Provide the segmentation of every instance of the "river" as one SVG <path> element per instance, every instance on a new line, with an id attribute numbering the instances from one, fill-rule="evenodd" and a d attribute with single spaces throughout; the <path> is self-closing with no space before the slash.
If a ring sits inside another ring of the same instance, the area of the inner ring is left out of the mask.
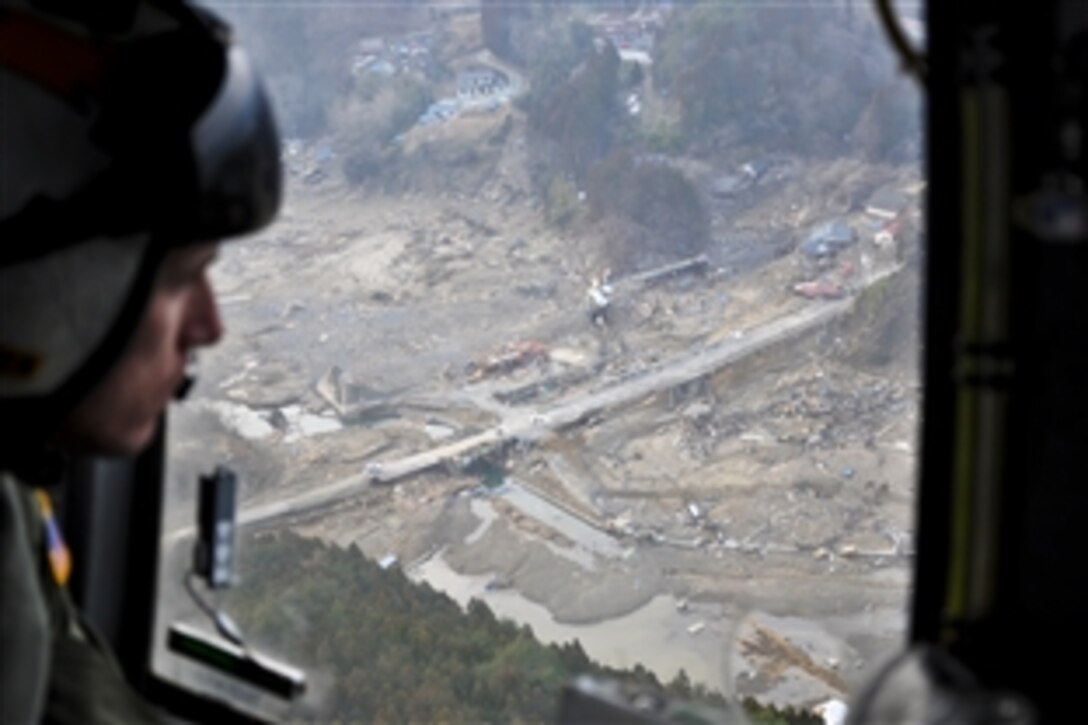
<path id="1" fill-rule="evenodd" d="M 717 615 L 717 607 L 693 606 L 682 612 L 673 596 L 659 595 L 642 607 L 624 616 L 587 625 L 558 624 L 545 607 L 529 600 L 512 589 L 487 590 L 492 577 L 462 575 L 453 570 L 439 553 L 412 567 L 408 574 L 413 580 L 430 584 L 434 588 L 444 592 L 465 608 L 472 598 L 484 601 L 498 617 L 531 627 L 536 637 L 544 643 L 559 643 L 578 640 L 589 657 L 603 664 L 619 668 L 630 668 L 640 663 L 663 680 L 672 680 L 682 668 L 692 681 L 719 690 L 724 686 L 725 627 Z"/>

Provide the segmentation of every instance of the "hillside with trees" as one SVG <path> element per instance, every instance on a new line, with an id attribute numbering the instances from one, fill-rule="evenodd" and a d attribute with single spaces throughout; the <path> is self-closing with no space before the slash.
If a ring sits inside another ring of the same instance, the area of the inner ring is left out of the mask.
<path id="1" fill-rule="evenodd" d="M 681 172 L 669 165 L 636 159 L 625 153 L 617 153 L 592 168 L 587 184 L 590 209 L 595 216 L 605 222 L 606 254 L 619 271 L 627 271 L 625 262 L 637 260 L 646 265 L 663 264 L 695 256 L 705 251 L 710 241 L 709 220 L 696 188 Z"/>
<path id="2" fill-rule="evenodd" d="M 920 99 L 908 80 L 899 75 L 884 49 L 885 40 L 872 22 L 862 23 L 859 15 L 822 6 L 790 6 L 791 10 L 726 1 L 696 4 L 678 13 L 660 34 L 652 77 L 657 90 L 672 95 L 679 108 L 681 132 L 688 145 L 713 146 L 716 136 L 729 131 L 734 142 L 827 157 L 849 154 L 861 150 L 874 161 L 904 155 L 903 141 L 919 138 Z"/>
<path id="3" fill-rule="evenodd" d="M 293 662 L 332 677 L 322 712 L 336 721 L 378 723 L 543 723 L 554 722 L 562 686 L 580 673 L 620 679 L 682 699 L 721 705 L 722 697 L 690 682 L 683 673 L 666 686 L 640 665 L 629 671 L 604 667 L 589 659 L 578 642 L 545 646 L 535 639 L 530 628 L 497 619 L 486 605 L 474 599 L 465 612 L 447 595 L 409 580 L 399 568 L 384 569 L 353 547 L 344 549 L 289 533 L 248 537 L 241 577 L 246 583 L 230 594 L 229 607 L 249 637 L 273 651 L 289 653 Z M 802 714 L 777 712 L 751 705 L 747 708 L 755 723 L 817 723 L 817 718 Z"/>

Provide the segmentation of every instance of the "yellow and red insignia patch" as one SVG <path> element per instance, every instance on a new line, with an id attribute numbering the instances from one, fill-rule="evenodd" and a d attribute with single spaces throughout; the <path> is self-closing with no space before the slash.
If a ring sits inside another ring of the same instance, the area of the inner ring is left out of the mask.
<path id="1" fill-rule="evenodd" d="M 35 497 L 37 501 L 43 518 L 45 538 L 50 566 L 55 582 L 61 586 L 66 585 L 71 575 L 72 564 L 69 550 L 61 534 L 60 528 L 55 516 L 49 495 L 43 489 L 35 489 Z"/>

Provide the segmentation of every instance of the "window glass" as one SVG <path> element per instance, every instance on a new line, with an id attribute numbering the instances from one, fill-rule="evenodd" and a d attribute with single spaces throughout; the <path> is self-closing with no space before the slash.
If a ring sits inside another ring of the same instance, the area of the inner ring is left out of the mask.
<path id="1" fill-rule="evenodd" d="M 841 699 L 903 641 L 910 579 L 919 392 L 919 306 L 925 183 L 919 86 L 904 76 L 868 3 L 624 2 L 215 3 L 264 72 L 282 125 L 287 196 L 279 221 L 256 238 L 225 244 L 213 275 L 228 333 L 200 362 L 200 381 L 189 401 L 172 410 L 159 629 L 177 621 L 215 631 L 180 584 L 191 559 L 196 477 L 225 462 L 241 477 L 238 585 L 212 599 L 237 622 L 252 647 L 308 671 L 308 695 L 290 707 L 165 651 L 156 658 L 160 674 L 278 716 L 371 721 L 545 721 L 554 717 L 562 682 L 583 671 L 669 687 L 675 696 L 711 702 L 723 697 L 806 712 L 827 699 Z M 923 43 L 920 6 L 899 8 L 908 37 Z"/>

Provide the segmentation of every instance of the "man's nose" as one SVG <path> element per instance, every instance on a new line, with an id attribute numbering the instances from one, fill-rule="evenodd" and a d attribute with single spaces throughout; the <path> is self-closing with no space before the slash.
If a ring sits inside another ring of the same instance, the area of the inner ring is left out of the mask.
<path id="1" fill-rule="evenodd" d="M 213 345 L 219 341 L 224 333 L 224 326 L 220 314 L 214 291 L 206 275 L 193 292 L 190 302 L 184 336 L 185 349 L 191 349 Z"/>

